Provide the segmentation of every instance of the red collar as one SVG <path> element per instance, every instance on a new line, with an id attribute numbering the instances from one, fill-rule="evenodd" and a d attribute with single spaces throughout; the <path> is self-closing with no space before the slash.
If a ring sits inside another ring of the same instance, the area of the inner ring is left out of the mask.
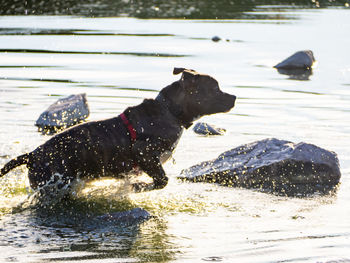
<path id="1" fill-rule="evenodd" d="M 135 129 L 127 118 L 125 114 L 123 113 L 121 114 L 120 115 L 120 116 L 124 124 L 127 128 L 129 132 L 130 136 L 132 142 L 135 142 L 137 138 L 137 134 Z"/>

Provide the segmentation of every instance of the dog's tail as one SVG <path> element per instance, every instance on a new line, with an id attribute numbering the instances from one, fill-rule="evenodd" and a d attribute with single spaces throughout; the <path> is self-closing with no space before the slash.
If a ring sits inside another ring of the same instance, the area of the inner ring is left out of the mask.
<path id="1" fill-rule="evenodd" d="M 6 164 L 5 165 L 0 171 L 0 177 L 4 176 L 6 174 L 11 170 L 18 166 L 25 164 L 27 164 L 29 160 L 29 154 L 27 153 L 22 155 L 21 155 L 14 159 L 10 161 Z"/>

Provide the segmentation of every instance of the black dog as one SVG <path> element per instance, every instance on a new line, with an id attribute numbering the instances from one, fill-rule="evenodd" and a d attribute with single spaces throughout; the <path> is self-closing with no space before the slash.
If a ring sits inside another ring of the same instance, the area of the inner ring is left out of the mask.
<path id="1" fill-rule="evenodd" d="M 195 71 L 181 68 L 175 68 L 173 74 L 183 73 L 181 79 L 162 89 L 156 99 L 146 99 L 139 105 L 127 108 L 122 114 L 117 117 L 100 121 L 87 122 L 69 129 L 55 136 L 31 152 L 20 156 L 8 162 L 0 172 L 1 177 L 14 168 L 23 164 L 27 165 L 30 184 L 33 189 L 37 189 L 49 184 L 55 183 L 60 187 L 66 186 L 77 178 L 93 178 L 105 176 L 117 176 L 130 171 L 137 167 L 153 178 L 153 184 L 149 184 L 141 190 L 161 189 L 167 185 L 168 180 L 163 169 L 162 164 L 175 148 L 184 128 L 190 127 L 193 121 L 205 115 L 229 111 L 234 105 L 236 97 L 221 91 L 217 81 L 208 75 L 200 74 Z"/>

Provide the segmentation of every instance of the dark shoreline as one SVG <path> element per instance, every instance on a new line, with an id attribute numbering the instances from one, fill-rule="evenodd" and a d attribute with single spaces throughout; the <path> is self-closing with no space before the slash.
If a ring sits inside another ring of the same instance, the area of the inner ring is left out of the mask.
<path id="1" fill-rule="evenodd" d="M 43 0 L 29 0 L 25 1 L 17 0 L 0 0 L 0 15 L 72 15 L 90 17 L 133 17 L 146 19 L 155 18 L 206 19 L 262 19 L 261 16 L 246 13 L 254 10 L 260 6 L 269 6 L 276 8 L 281 4 L 281 8 L 323 8 L 332 6 L 349 7 L 350 0 L 336 0 L 332 1 L 324 0 L 313 1 L 307 0 L 300 0 L 296 1 L 288 0 L 223 0 L 219 1 L 201 0 L 197 1 L 193 0 L 186 1 L 174 0 L 159 0 L 155 1 L 139 0 L 71 0 L 65 1 Z"/>

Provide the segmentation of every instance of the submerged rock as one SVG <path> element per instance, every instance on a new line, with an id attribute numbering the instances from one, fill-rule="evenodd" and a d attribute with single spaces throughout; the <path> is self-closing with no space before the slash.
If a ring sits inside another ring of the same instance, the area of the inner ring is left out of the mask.
<path id="1" fill-rule="evenodd" d="M 207 182 L 216 183 L 227 186 L 234 186 L 248 188 L 257 188 L 266 191 L 287 195 L 306 195 L 318 192 L 327 193 L 334 188 L 339 182 L 341 174 L 340 173 L 339 162 L 336 154 L 311 144 L 303 143 L 296 144 L 288 141 L 275 139 L 267 139 L 243 145 L 223 153 L 213 160 L 200 163 L 182 171 L 179 178 L 194 182 Z"/>
<path id="2" fill-rule="evenodd" d="M 198 124 L 197 122 L 193 128 L 193 131 L 198 134 L 203 135 L 207 135 L 205 136 L 212 135 L 223 135 L 226 131 L 226 130 L 222 128 L 218 128 L 213 125 L 210 125 L 206 123 L 198 122 Z"/>
<path id="3" fill-rule="evenodd" d="M 299 51 L 295 53 L 281 62 L 274 66 L 274 68 L 281 69 L 310 69 L 315 61 L 315 59 L 312 51 L 310 50 L 306 50 L 302 51 Z"/>
<path id="4" fill-rule="evenodd" d="M 111 213 L 100 216 L 97 217 L 98 220 L 101 220 L 116 223 L 116 224 L 131 225 L 141 223 L 151 218 L 151 217 L 150 213 L 145 210 L 141 208 L 136 208 L 126 211 Z"/>
<path id="5" fill-rule="evenodd" d="M 87 101 L 86 94 L 77 94 L 75 95 L 71 95 L 68 97 L 60 99 L 53 104 L 46 110 L 41 114 L 35 124 L 35 125 L 39 127 L 39 130 L 46 132 L 54 132 L 60 129 L 67 128 L 76 124 L 86 119 L 89 115 L 89 109 Z"/>
<path id="6" fill-rule="evenodd" d="M 289 77 L 289 79 L 296 80 L 309 80 L 309 78 L 312 74 L 312 70 L 311 68 L 307 69 L 286 69 L 280 68 L 282 69 L 277 69 L 280 74 L 284 75 L 288 75 Z"/>

